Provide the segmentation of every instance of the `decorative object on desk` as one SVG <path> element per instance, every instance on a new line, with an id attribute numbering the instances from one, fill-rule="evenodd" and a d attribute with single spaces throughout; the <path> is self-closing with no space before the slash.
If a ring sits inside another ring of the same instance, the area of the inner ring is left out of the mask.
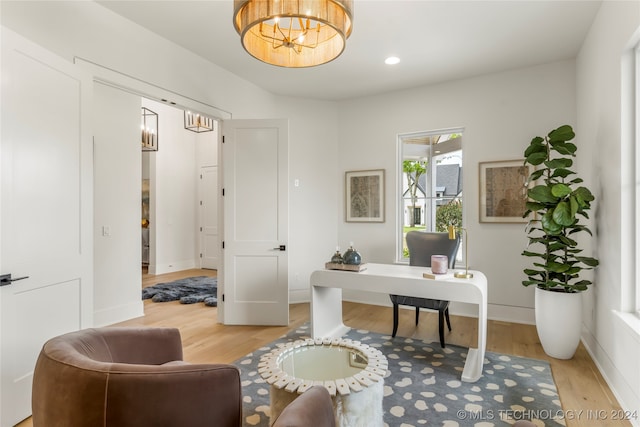
<path id="1" fill-rule="evenodd" d="M 362 260 L 361 257 L 360 253 L 355 250 L 352 245 L 351 243 L 350 246 L 348 250 L 344 253 L 343 258 L 343 262 L 344 264 L 353 265 L 360 265 Z"/>
<path id="2" fill-rule="evenodd" d="M 446 274 L 448 270 L 448 257 L 445 255 L 431 255 L 431 270 L 433 274 Z"/>
<path id="3" fill-rule="evenodd" d="M 480 222 L 503 223 L 524 223 L 523 215 L 526 209 L 528 177 L 533 170 L 531 166 L 524 164 L 522 160 L 509 160 L 507 161 L 483 162 L 479 164 L 480 203 L 479 208 Z"/>
<path id="4" fill-rule="evenodd" d="M 412 425 L 471 425 L 460 418 L 460 414 L 503 414 L 507 418 L 491 420 L 486 425 L 507 426 L 514 422 L 509 416 L 516 417 L 523 414 L 542 414 L 561 410 L 560 401 L 549 363 L 545 361 L 491 352 L 485 352 L 484 374 L 476 383 L 460 382 L 460 372 L 465 364 L 468 348 L 450 345 L 443 349 L 438 344 L 410 338 L 396 337 L 360 329 L 352 329 L 343 337 L 364 343 L 385 353 L 388 363 L 388 374 L 385 379 L 385 396 L 383 400 L 384 423 L 390 427 L 400 427 L 408 423 Z M 268 427 L 270 411 L 269 384 L 264 381 L 258 372 L 260 358 L 280 345 L 309 337 L 311 332 L 308 323 L 293 330 L 286 335 L 235 361 L 234 365 L 240 369 L 243 395 L 243 417 L 245 426 Z M 545 419 L 535 424 L 556 427 L 564 425 L 564 420 Z"/>
<path id="5" fill-rule="evenodd" d="M 343 258 L 340 252 L 339 247 L 337 247 L 336 250 L 335 254 L 332 257 L 330 262 L 333 264 L 343 264 Z"/>
<path id="6" fill-rule="evenodd" d="M 142 118 L 141 125 L 141 141 L 142 151 L 158 151 L 158 114 L 147 108 L 143 107 L 141 109 L 142 113 L 141 118 Z"/>
<path id="7" fill-rule="evenodd" d="M 351 265 L 343 263 L 337 264 L 339 263 L 334 263 L 329 262 L 325 263 L 325 268 L 331 270 L 351 271 L 358 272 L 363 271 L 367 269 L 367 264 Z"/>
<path id="8" fill-rule="evenodd" d="M 469 262 L 468 257 L 468 234 L 465 228 L 452 225 L 448 226 L 449 239 L 452 240 L 456 239 L 456 231 L 462 231 L 466 234 L 464 235 L 465 253 L 465 272 L 455 272 L 453 277 L 468 279 L 473 278 L 473 274 L 468 271 Z"/>
<path id="9" fill-rule="evenodd" d="M 346 222 L 384 222 L 384 200 L 385 170 L 379 170 L 349 171 L 345 173 L 345 218 Z"/>
<path id="10" fill-rule="evenodd" d="M 214 131 L 214 122 L 211 118 L 201 115 L 198 113 L 193 113 L 190 111 L 184 111 L 184 125 L 185 129 L 198 133 Z"/>
<path id="11" fill-rule="evenodd" d="M 525 217 L 534 216 L 529 220 L 526 230 L 529 242 L 522 255 L 534 258 L 533 267 L 524 269 L 527 279 L 521 283 L 525 286 L 535 285 L 535 313 L 536 325 L 542 346 L 549 356 L 561 359 L 572 359 L 580 340 L 582 317 L 582 300 L 580 292 L 585 291 L 592 282 L 582 277 L 581 272 L 597 267 L 599 262 L 596 258 L 581 256 L 582 251 L 575 237 L 576 233 L 585 232 L 591 235 L 591 231 L 581 222 L 579 217 L 589 218 L 587 212 L 591 207 L 591 202 L 595 199 L 590 190 L 583 186 L 577 186 L 584 181 L 570 170 L 578 147 L 570 141 L 576 136 L 570 125 L 562 125 L 544 137 L 534 136 L 524 153 L 525 163 L 538 168 L 529 177 L 530 182 L 539 181 L 539 184 L 528 190 Z"/>

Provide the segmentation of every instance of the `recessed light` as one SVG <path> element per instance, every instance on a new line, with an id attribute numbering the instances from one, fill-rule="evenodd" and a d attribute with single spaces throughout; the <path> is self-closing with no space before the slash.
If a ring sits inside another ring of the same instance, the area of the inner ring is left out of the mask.
<path id="1" fill-rule="evenodd" d="M 385 64 L 390 65 L 394 65 L 399 63 L 400 61 L 400 59 L 398 57 L 392 56 L 385 59 Z"/>

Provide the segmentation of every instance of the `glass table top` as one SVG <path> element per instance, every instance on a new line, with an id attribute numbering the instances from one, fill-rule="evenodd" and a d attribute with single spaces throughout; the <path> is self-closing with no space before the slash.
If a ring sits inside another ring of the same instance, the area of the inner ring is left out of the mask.
<path id="1" fill-rule="evenodd" d="M 367 367 L 368 361 L 367 356 L 357 349 L 338 346 L 303 346 L 305 347 L 291 348 L 283 352 L 278 358 L 277 364 L 282 370 L 291 376 L 308 380 L 320 380 L 325 381 L 340 378 L 346 378 L 357 374 Z"/>

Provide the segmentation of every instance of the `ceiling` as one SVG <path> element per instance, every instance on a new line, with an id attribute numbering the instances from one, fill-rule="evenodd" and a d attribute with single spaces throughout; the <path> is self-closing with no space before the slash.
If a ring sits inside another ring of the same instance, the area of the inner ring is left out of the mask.
<path id="1" fill-rule="evenodd" d="M 576 56 L 600 6 L 601 0 L 508 1 L 354 0 L 354 27 L 343 54 L 329 64 L 303 69 L 288 69 L 265 64 L 246 54 L 232 25 L 233 0 L 169 1 L 165 0 L 119 1 L 99 1 L 103 6 L 268 91 L 278 95 L 329 100 L 340 100 L 433 84 L 572 58 Z M 390 55 L 398 56 L 402 62 L 393 66 L 384 65 L 384 59 Z"/>

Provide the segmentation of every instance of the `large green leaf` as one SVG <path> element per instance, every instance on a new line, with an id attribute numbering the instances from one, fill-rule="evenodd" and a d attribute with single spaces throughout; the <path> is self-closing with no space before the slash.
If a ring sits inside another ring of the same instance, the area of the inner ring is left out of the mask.
<path id="1" fill-rule="evenodd" d="M 554 203 L 559 199 L 553 195 L 550 188 L 544 185 L 538 185 L 528 190 L 528 197 L 536 201 L 544 203 Z"/>
<path id="2" fill-rule="evenodd" d="M 536 211 L 540 210 L 544 208 L 544 206 L 542 203 L 527 201 L 525 204 L 525 208 L 528 210 L 532 211 Z"/>
<path id="3" fill-rule="evenodd" d="M 599 265 L 599 261 L 597 259 L 589 257 L 576 257 L 579 261 L 590 267 L 595 267 Z"/>
<path id="4" fill-rule="evenodd" d="M 530 181 L 534 181 L 540 178 L 548 169 L 546 168 L 541 168 L 543 169 L 538 169 L 531 173 L 531 174 L 529 178 Z"/>
<path id="5" fill-rule="evenodd" d="M 542 164 L 547 158 L 547 153 L 545 152 L 533 152 L 527 156 L 525 161 L 530 164 L 535 166 L 538 165 Z"/>
<path id="6" fill-rule="evenodd" d="M 524 156 L 525 158 L 529 156 L 531 154 L 535 152 L 547 152 L 547 149 L 545 144 L 543 144 L 544 140 L 539 137 L 537 137 L 532 140 L 530 144 L 525 151 Z"/>
<path id="7" fill-rule="evenodd" d="M 540 253 L 537 253 L 525 250 L 525 251 L 522 252 L 522 255 L 526 256 L 533 257 L 545 258 L 545 255 Z"/>
<path id="8" fill-rule="evenodd" d="M 569 226 L 575 221 L 575 217 L 571 215 L 571 211 L 570 207 L 568 203 L 562 200 L 556 207 L 553 211 L 553 220 L 558 224 L 564 226 Z"/>
<path id="9" fill-rule="evenodd" d="M 558 198 L 561 198 L 571 193 L 572 192 L 571 188 L 568 185 L 562 183 L 556 184 L 555 184 L 551 189 L 551 191 L 552 195 Z"/>
<path id="10" fill-rule="evenodd" d="M 547 269 L 550 271 L 558 273 L 563 273 L 569 270 L 570 266 L 565 264 L 559 263 L 551 262 L 547 264 Z"/>
<path id="11" fill-rule="evenodd" d="M 568 169 L 560 168 L 558 169 L 556 169 L 551 176 L 554 177 L 558 177 L 565 178 L 570 175 L 576 173 Z"/>
<path id="12" fill-rule="evenodd" d="M 550 142 L 551 147 L 552 146 L 554 150 L 563 155 L 574 155 L 574 154 L 577 149 L 576 145 L 575 144 L 563 142 L 564 141 L 556 141 L 554 142 Z"/>
<path id="13" fill-rule="evenodd" d="M 537 280 L 527 280 L 522 282 L 522 283 L 524 286 L 528 286 L 532 285 L 539 286 L 544 285 L 545 282 Z"/>
<path id="14" fill-rule="evenodd" d="M 595 198 L 591 192 L 585 187 L 579 187 L 579 188 L 575 190 L 574 195 L 575 195 L 580 206 L 581 207 L 588 206 L 590 202 L 594 200 Z"/>
<path id="15" fill-rule="evenodd" d="M 558 158 L 548 161 L 544 162 L 546 166 L 552 169 L 564 168 L 568 168 L 572 166 L 574 162 L 570 159 L 566 158 Z"/>
<path id="16" fill-rule="evenodd" d="M 576 136 L 571 126 L 567 125 L 564 125 L 552 131 L 548 135 L 550 142 L 561 141 L 567 141 L 571 140 Z"/>
<path id="17" fill-rule="evenodd" d="M 541 222 L 543 226 L 543 230 L 547 233 L 552 235 L 557 234 L 562 230 L 562 226 L 556 223 L 553 219 L 553 210 L 551 210 L 542 215 Z"/>
<path id="18" fill-rule="evenodd" d="M 575 195 L 572 195 L 569 199 L 570 206 L 571 210 L 571 216 L 575 218 L 575 216 L 579 209 L 579 204 L 577 200 L 576 199 Z"/>

